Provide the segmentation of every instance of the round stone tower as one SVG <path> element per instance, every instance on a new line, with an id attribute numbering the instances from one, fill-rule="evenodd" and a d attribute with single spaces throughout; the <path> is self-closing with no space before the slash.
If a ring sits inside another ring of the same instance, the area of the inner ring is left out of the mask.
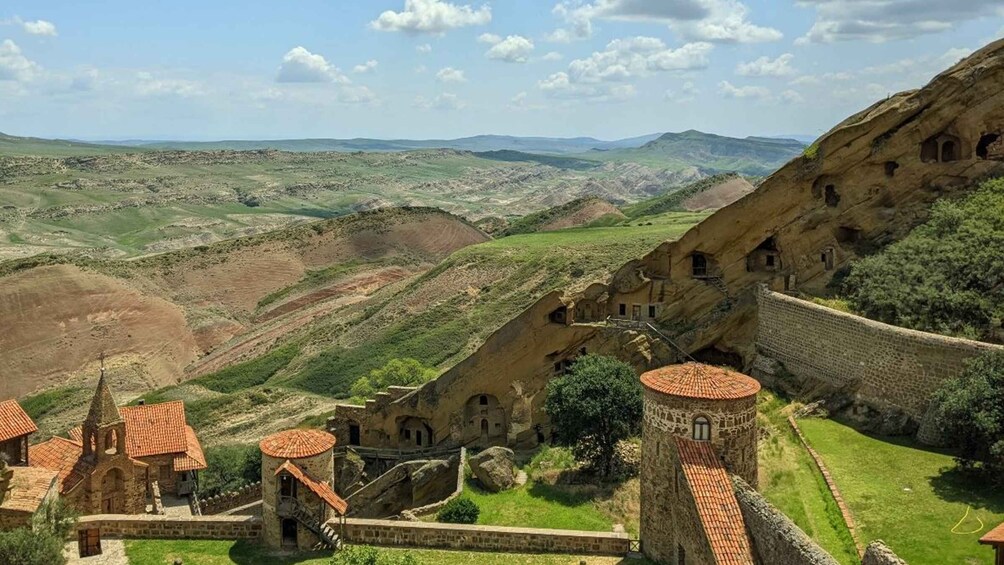
<path id="1" fill-rule="evenodd" d="M 692 526 L 681 509 L 681 466 L 677 445 L 677 439 L 709 443 L 731 473 L 736 474 L 755 487 L 757 483 L 757 451 L 756 396 L 761 387 L 755 379 L 728 369 L 696 363 L 666 366 L 646 373 L 640 377 L 644 388 L 644 409 L 641 472 L 641 514 L 640 535 L 644 551 L 649 557 L 664 563 L 676 563 L 680 537 Z"/>
<path id="2" fill-rule="evenodd" d="M 264 438 L 260 443 L 262 454 L 262 514 L 264 539 L 266 544 L 273 547 L 312 549 L 320 540 L 319 534 L 325 522 L 334 517 L 336 512 L 344 514 L 345 508 L 335 508 L 339 503 L 344 504 L 331 490 L 334 468 L 333 448 L 336 442 L 335 437 L 324 431 L 313 429 L 293 429 L 280 432 Z"/>

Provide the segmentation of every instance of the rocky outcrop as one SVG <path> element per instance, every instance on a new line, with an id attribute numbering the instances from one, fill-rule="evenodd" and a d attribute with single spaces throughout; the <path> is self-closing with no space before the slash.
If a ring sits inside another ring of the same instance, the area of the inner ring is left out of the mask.
<path id="1" fill-rule="evenodd" d="M 876 540 L 869 544 L 863 556 L 862 565 L 908 565 L 907 562 L 900 558 L 880 540 Z"/>
<path id="2" fill-rule="evenodd" d="M 454 494 L 460 463 L 460 456 L 454 456 L 443 460 L 417 460 L 400 463 L 353 493 L 347 497 L 351 516 L 362 518 L 385 518 L 400 515 L 403 511 L 423 507 L 441 501 Z"/>
<path id="3" fill-rule="evenodd" d="M 347 451 L 344 457 L 336 457 L 335 462 L 334 477 L 335 481 L 334 490 L 344 496 L 349 496 L 364 486 L 366 478 L 365 471 L 365 461 L 352 451 Z"/>
<path id="4" fill-rule="evenodd" d="M 469 467 L 483 488 L 491 492 L 498 492 L 512 488 L 515 484 L 515 455 L 511 449 L 496 446 L 486 449 L 475 455 L 468 458 Z"/>

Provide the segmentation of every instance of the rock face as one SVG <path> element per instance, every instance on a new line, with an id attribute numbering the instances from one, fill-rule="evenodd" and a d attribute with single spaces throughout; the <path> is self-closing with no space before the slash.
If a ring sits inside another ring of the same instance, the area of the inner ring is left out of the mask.
<path id="1" fill-rule="evenodd" d="M 880 540 L 876 540 L 869 544 L 863 557 L 862 565 L 907 565 L 907 562 L 900 558 Z"/>
<path id="2" fill-rule="evenodd" d="M 512 488 L 515 484 L 516 475 L 514 471 L 515 457 L 512 450 L 502 447 L 492 447 L 468 458 L 470 469 L 483 487 L 490 492 L 498 492 Z"/>

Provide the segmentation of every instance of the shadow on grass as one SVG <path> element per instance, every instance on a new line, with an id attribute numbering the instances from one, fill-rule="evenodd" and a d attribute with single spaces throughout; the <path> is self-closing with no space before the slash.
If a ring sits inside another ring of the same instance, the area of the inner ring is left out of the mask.
<path id="1" fill-rule="evenodd" d="M 981 476 L 978 472 L 962 469 L 958 467 L 950 467 L 942 470 L 939 475 L 931 478 L 930 483 L 937 497 L 945 501 L 965 503 L 977 509 L 985 509 L 997 514 L 1004 513 L 1004 489 L 996 488 L 985 476 Z"/>
<path id="2" fill-rule="evenodd" d="M 230 547 L 228 558 L 237 565 L 258 565 L 265 563 L 272 565 L 294 565 L 310 561 L 322 560 L 326 562 L 331 558 L 332 552 L 275 552 L 263 545 L 245 540 L 239 540 Z"/>

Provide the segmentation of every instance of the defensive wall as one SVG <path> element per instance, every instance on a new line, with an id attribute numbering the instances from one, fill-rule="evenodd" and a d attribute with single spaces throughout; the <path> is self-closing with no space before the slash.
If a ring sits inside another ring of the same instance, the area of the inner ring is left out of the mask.
<path id="1" fill-rule="evenodd" d="M 758 315 L 756 346 L 759 354 L 781 363 L 788 372 L 802 380 L 812 379 L 853 395 L 856 400 L 882 411 L 898 409 L 921 424 L 920 437 L 925 431 L 924 421 L 931 394 L 947 379 L 959 376 L 966 361 L 987 351 L 1004 350 L 1002 346 L 901 328 L 832 309 L 761 287 L 757 293 Z M 755 369 L 762 368 L 763 364 L 757 361 Z"/>

